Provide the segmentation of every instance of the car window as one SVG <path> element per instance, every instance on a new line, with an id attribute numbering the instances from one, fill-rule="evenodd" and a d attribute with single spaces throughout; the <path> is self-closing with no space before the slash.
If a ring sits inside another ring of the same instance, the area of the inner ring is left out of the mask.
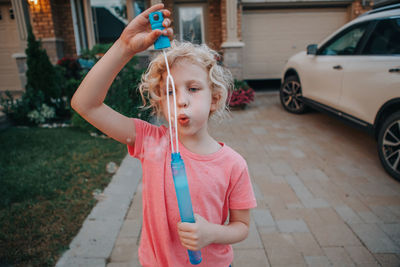
<path id="1" fill-rule="evenodd" d="M 322 48 L 320 55 L 353 55 L 356 50 L 358 44 L 364 34 L 366 30 L 368 25 L 367 23 L 362 23 L 364 24 L 359 24 L 347 29 L 340 33 L 330 41 L 326 47 Z"/>
<path id="2" fill-rule="evenodd" d="M 387 19 L 378 21 L 375 28 L 367 42 L 365 46 L 362 54 L 371 55 L 385 55 L 400 54 L 400 18 L 394 18 L 392 19 Z"/>

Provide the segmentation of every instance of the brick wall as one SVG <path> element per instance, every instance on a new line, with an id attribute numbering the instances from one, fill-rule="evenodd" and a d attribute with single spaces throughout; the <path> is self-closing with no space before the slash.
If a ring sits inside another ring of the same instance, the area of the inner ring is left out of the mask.
<path id="1" fill-rule="evenodd" d="M 73 25 L 70 2 L 69 0 L 56 0 L 52 2 L 52 11 L 54 18 L 54 25 L 56 37 L 60 38 L 64 40 L 63 48 L 64 56 L 71 57 L 76 56 L 75 36 L 74 33 Z"/>
<path id="2" fill-rule="evenodd" d="M 30 6 L 30 10 L 31 22 L 34 34 L 37 39 L 42 38 L 54 38 L 55 36 L 53 17 L 52 13 L 51 8 L 50 0 L 38 0 L 38 5 L 32 4 Z"/>
<path id="3" fill-rule="evenodd" d="M 172 0 L 166 0 L 162 1 L 164 4 L 165 8 L 171 11 L 171 12 L 173 11 L 173 7 L 174 1 Z M 172 18 L 171 19 L 172 21 Z"/>
<path id="4" fill-rule="evenodd" d="M 205 30 L 208 31 L 209 41 L 208 39 L 208 44 L 211 48 L 216 50 L 219 51 L 222 43 L 222 31 L 221 10 L 221 1 L 217 1 L 209 0 L 208 3 L 208 13 L 209 25 L 208 29 Z"/>
<path id="5" fill-rule="evenodd" d="M 221 15 L 222 9 L 221 11 L 222 4 L 225 11 L 225 0 L 208 0 L 204 16 L 204 19 L 207 20 L 208 26 L 205 30 L 207 35 L 207 45 L 216 50 L 219 51 L 223 40 L 222 34 Z M 162 1 L 164 4 L 166 9 L 170 10 L 172 12 L 179 12 L 176 10 L 174 10 L 174 6 L 175 0 L 164 0 Z M 172 14 L 171 18 L 173 27 L 177 27 L 173 20 L 176 14 Z M 226 27 L 225 29 L 225 40 L 226 38 Z M 225 17 L 225 26 L 226 24 L 226 14 Z M 150 5 L 150 1 L 148 0 L 148 5 Z"/>
<path id="6" fill-rule="evenodd" d="M 348 9 L 349 19 L 352 20 L 356 18 L 362 14 L 372 9 L 373 1 L 370 2 L 370 5 L 368 5 L 362 6 L 361 0 L 355 0 L 349 7 Z"/>
<path id="7" fill-rule="evenodd" d="M 71 9 L 69 0 L 38 0 L 38 5 L 30 4 L 30 14 L 33 31 L 37 39 L 42 39 L 43 46 L 46 50 L 52 62 L 55 63 L 60 58 L 64 56 L 76 56 L 75 38 L 73 28 Z"/>
<path id="8" fill-rule="evenodd" d="M 227 22 L 226 5 L 226 1 L 228 0 L 221 0 L 220 5 L 221 8 L 220 9 L 221 29 L 221 38 L 222 36 L 221 44 L 227 40 Z"/>

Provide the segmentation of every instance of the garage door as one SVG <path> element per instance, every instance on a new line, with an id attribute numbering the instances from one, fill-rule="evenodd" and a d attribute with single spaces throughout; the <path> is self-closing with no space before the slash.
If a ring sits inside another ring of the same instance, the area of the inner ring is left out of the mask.
<path id="1" fill-rule="evenodd" d="M 16 61 L 11 55 L 21 50 L 19 45 L 20 43 L 18 34 L 17 30 L 17 26 L 16 17 L 12 18 L 10 15 L 11 3 L 0 3 L 0 17 L 1 15 L 0 24 L 0 91 L 11 90 L 21 90 L 21 84 L 19 79 Z"/>
<path id="2" fill-rule="evenodd" d="M 243 52 L 243 71 L 245 79 L 271 79 L 280 78 L 281 73 L 285 64 L 290 56 L 300 51 L 304 51 L 307 45 L 313 43 L 318 43 L 348 21 L 347 16 L 346 9 L 342 8 L 326 8 L 322 9 L 284 9 L 262 10 L 244 10 L 243 15 L 242 34 L 245 45 Z"/>

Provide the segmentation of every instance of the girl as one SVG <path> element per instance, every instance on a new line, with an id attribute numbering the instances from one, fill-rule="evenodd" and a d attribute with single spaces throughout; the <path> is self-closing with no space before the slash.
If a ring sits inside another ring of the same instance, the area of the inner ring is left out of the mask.
<path id="1" fill-rule="evenodd" d="M 171 149 L 168 130 L 165 126 L 158 127 L 137 119 L 128 118 L 106 106 L 103 102 L 110 86 L 115 77 L 122 68 L 135 54 L 148 48 L 162 34 L 172 37 L 173 32 L 170 27 L 169 10 L 163 10 L 165 31 L 151 30 L 148 17 L 150 13 L 162 9 L 164 4 L 156 4 L 138 16 L 128 25 L 119 38 L 109 50 L 87 75 L 73 97 L 71 105 L 82 117 L 109 136 L 127 145 L 129 154 L 141 160 L 143 172 L 143 223 L 139 253 L 139 260 L 143 266 L 190 266 L 187 250 L 202 250 L 202 261 L 199 266 L 229 266 L 234 258 L 231 244 L 244 240 L 248 234 L 250 216 L 249 209 L 255 207 L 256 203 L 245 160 L 225 144 L 217 142 L 208 133 L 208 121 L 211 116 L 223 113 L 229 88 L 232 83 L 231 75 L 216 63 L 215 59 L 217 54 L 206 46 L 196 46 L 189 43 L 175 43 L 166 53 L 176 88 L 179 147 L 181 155 L 185 163 L 196 223 L 181 223 L 171 171 Z M 151 62 L 139 88 L 142 95 L 149 98 L 148 106 L 152 108 L 157 115 L 162 115 L 167 119 L 167 97 L 172 97 L 166 93 L 166 68 L 164 58 L 162 53 Z"/>

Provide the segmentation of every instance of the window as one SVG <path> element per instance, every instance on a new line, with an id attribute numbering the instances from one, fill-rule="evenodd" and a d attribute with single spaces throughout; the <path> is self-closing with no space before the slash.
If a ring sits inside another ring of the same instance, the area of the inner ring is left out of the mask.
<path id="1" fill-rule="evenodd" d="M 127 9 L 126 0 L 91 0 L 91 4 L 94 30 L 96 43 L 108 43 L 116 41 L 124 29 L 128 22 L 127 15 Z"/>
<path id="2" fill-rule="evenodd" d="M 364 24 L 359 24 L 354 26 L 347 30 L 341 33 L 331 41 L 321 50 L 321 55 L 350 55 L 354 54 L 359 43 L 366 30 L 368 25 L 367 23 L 362 23 Z"/>
<path id="3" fill-rule="evenodd" d="M 205 42 L 204 37 L 204 30 L 203 11 L 203 7 L 195 7 L 192 6 L 188 7 L 179 7 L 178 10 L 179 15 L 179 19 L 180 41 L 188 41 L 193 43 L 200 44 Z"/>
<path id="4" fill-rule="evenodd" d="M 366 44 L 364 49 L 363 54 L 368 55 L 385 55 L 400 54 L 400 18 L 396 18 L 394 19 L 387 19 L 378 21 L 375 28 Z"/>
<path id="5" fill-rule="evenodd" d="M 72 14 L 74 31 L 75 35 L 75 41 L 77 53 L 79 56 L 83 50 L 88 48 L 87 32 L 85 23 L 84 12 L 84 6 L 82 2 L 83 1 L 73 0 L 71 3 Z"/>
<path id="6" fill-rule="evenodd" d="M 136 0 L 133 2 L 134 16 L 135 17 L 141 13 L 146 9 L 146 5 L 145 0 Z"/>

